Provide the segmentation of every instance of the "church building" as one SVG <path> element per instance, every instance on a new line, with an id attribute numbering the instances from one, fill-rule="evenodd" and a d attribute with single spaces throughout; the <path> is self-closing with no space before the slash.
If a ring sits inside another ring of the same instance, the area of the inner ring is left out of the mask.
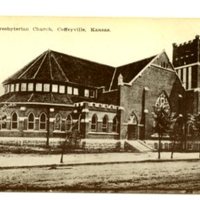
<path id="1" fill-rule="evenodd" d="M 167 55 L 164 51 L 156 55 L 118 67 L 110 66 L 79 58 L 51 50 L 47 50 L 3 82 L 5 92 L 0 98 L 1 107 L 6 104 L 10 105 L 7 115 L 0 123 L 0 137 L 31 138 L 42 138 L 52 140 L 56 138 L 64 138 L 68 132 L 73 128 L 79 132 L 81 140 L 90 142 L 99 140 L 102 146 L 103 141 L 112 143 L 116 145 L 120 141 L 127 141 L 132 144 L 137 141 L 144 145 L 157 139 L 154 130 L 154 120 L 152 114 L 155 107 L 165 107 L 167 112 L 182 113 L 185 111 L 185 98 L 189 101 L 193 101 L 192 112 L 198 108 L 196 100 L 199 92 L 195 93 L 193 89 L 199 87 L 197 72 L 200 65 L 199 60 L 199 53 L 192 47 L 199 44 L 199 38 L 196 38 L 193 42 L 181 47 L 174 45 L 173 66 Z M 191 51 L 184 54 L 185 48 Z M 189 91 L 185 97 L 185 90 Z"/>

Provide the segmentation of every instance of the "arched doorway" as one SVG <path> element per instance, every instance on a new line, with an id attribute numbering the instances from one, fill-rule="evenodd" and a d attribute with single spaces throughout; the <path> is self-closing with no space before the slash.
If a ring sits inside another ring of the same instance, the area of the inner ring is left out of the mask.
<path id="1" fill-rule="evenodd" d="M 128 134 L 127 139 L 130 140 L 138 139 L 139 135 L 138 134 L 138 121 L 136 116 L 133 110 L 130 114 L 128 121 Z"/>

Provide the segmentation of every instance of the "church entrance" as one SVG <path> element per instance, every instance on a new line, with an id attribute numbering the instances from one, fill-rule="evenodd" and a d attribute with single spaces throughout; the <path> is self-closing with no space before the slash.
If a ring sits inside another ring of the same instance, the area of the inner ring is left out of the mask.
<path id="1" fill-rule="evenodd" d="M 134 140 L 138 139 L 138 123 L 137 118 L 134 112 L 132 111 L 129 118 L 128 125 L 128 132 L 127 139 L 130 140 Z"/>

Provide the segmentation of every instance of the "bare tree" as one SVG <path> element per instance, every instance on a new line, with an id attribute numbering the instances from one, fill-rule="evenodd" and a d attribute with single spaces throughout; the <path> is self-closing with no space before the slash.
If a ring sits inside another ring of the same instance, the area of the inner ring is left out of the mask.
<path id="1" fill-rule="evenodd" d="M 158 107 L 160 108 L 154 108 L 153 117 L 155 121 L 155 124 L 154 129 L 157 134 L 158 132 L 158 143 L 159 141 L 158 148 L 158 159 L 162 158 L 161 157 L 161 145 L 163 137 L 163 133 L 165 133 L 169 131 L 170 129 L 171 121 L 169 113 L 167 113 L 163 107 Z"/>
<path id="2" fill-rule="evenodd" d="M 63 157 L 66 150 L 69 152 L 70 151 L 75 148 L 76 148 L 80 141 L 80 133 L 77 129 L 76 127 L 78 126 L 78 122 L 76 122 L 70 129 L 70 130 L 66 132 L 66 136 L 64 141 L 62 145 L 62 150 L 61 154 L 60 163 L 63 163 Z"/>
<path id="3" fill-rule="evenodd" d="M 183 131 L 183 127 L 184 123 L 183 116 L 184 115 L 180 114 L 176 117 L 175 117 L 171 120 L 172 126 L 172 130 L 170 136 L 170 138 L 172 142 L 171 155 L 171 159 L 173 159 L 174 152 L 176 145 L 176 144 L 180 144 L 182 143 Z"/>

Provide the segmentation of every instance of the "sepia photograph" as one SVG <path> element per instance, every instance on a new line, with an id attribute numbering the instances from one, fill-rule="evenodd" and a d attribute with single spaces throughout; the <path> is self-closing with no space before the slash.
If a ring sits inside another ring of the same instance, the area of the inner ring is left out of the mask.
<path id="1" fill-rule="evenodd" d="M 98 17 L 0 17 L 0 49 L 1 55 L 0 64 L 1 68 L 0 81 L 0 192 L 48 192 L 83 193 L 183 194 L 200 194 L 200 188 L 200 19 L 166 18 Z"/>

